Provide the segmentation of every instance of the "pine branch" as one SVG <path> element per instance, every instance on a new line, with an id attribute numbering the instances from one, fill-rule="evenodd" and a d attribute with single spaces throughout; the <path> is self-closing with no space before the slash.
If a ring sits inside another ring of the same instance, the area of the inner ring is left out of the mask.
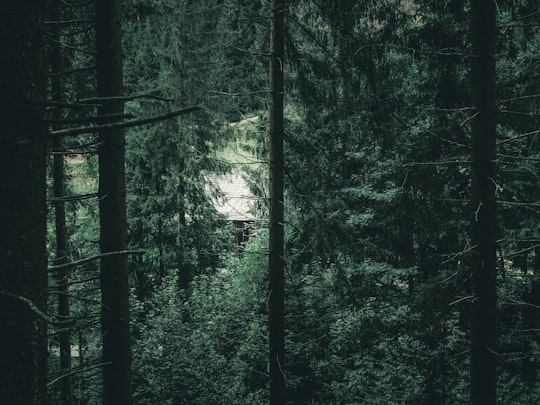
<path id="1" fill-rule="evenodd" d="M 202 108 L 198 106 L 191 106 L 183 109 L 160 115 L 138 120 L 94 126 L 95 127 L 80 127 L 53 131 L 49 131 L 49 135 L 58 136 L 62 136 L 86 134 L 115 129 L 134 127 L 158 122 L 177 117 L 177 116 L 200 110 Z"/>
<path id="2" fill-rule="evenodd" d="M 503 140 L 498 141 L 498 145 L 500 145 L 506 143 L 511 142 L 515 140 L 531 136 L 536 135 L 540 133 L 540 130 L 536 130 L 514 136 L 508 138 Z"/>
<path id="3" fill-rule="evenodd" d="M 77 101 L 83 103 L 91 102 L 90 103 L 98 102 L 100 103 L 106 101 L 132 101 L 138 99 L 145 98 L 158 100 L 159 101 L 172 102 L 175 100 L 151 94 L 138 94 L 140 95 L 121 96 L 101 97 L 81 99 Z"/>
<path id="4" fill-rule="evenodd" d="M 89 123 L 107 123 L 115 121 L 120 121 L 124 119 L 132 119 L 137 117 L 131 114 L 111 114 L 107 115 L 79 118 L 53 119 L 46 119 L 42 120 L 42 123 L 53 125 L 80 124 Z"/>
<path id="5" fill-rule="evenodd" d="M 81 68 L 64 71 L 58 72 L 52 72 L 48 74 L 47 73 L 47 77 L 65 76 L 66 75 L 77 73 L 90 71 L 94 71 L 96 68 L 95 66 L 91 66 L 89 67 Z"/>
<path id="6" fill-rule="evenodd" d="M 48 149 L 48 154 L 53 155 L 58 155 L 56 154 L 65 155 L 82 154 L 95 153 L 95 149 L 103 143 L 97 142 L 93 142 L 91 143 L 83 144 L 79 145 L 67 146 L 63 148 L 52 148 Z"/>
<path id="7" fill-rule="evenodd" d="M 11 298 L 22 303 L 36 315 L 40 319 L 51 325 L 56 326 L 64 326 L 69 324 L 73 324 L 74 321 L 70 320 L 56 320 L 51 317 L 38 308 L 31 300 L 26 297 L 0 290 L 0 294 L 6 297 Z"/>
<path id="8" fill-rule="evenodd" d="M 77 374 L 96 368 L 106 366 L 112 363 L 108 362 L 106 363 L 99 363 L 91 365 L 85 365 L 85 366 L 74 369 L 68 372 L 63 374 L 47 383 L 48 388 L 65 378 L 72 375 Z"/>
<path id="9" fill-rule="evenodd" d="M 71 262 L 58 265 L 49 266 L 48 269 L 49 272 L 57 271 L 63 269 L 75 267 L 79 265 L 100 259 L 106 257 L 110 256 L 123 255 L 138 254 L 142 254 L 146 252 L 146 250 L 138 249 L 140 250 L 128 250 L 122 251 L 108 252 L 86 258 Z"/>
<path id="10" fill-rule="evenodd" d="M 79 201 L 97 197 L 100 195 L 97 193 L 91 193 L 89 194 L 79 195 L 73 196 L 55 197 L 48 200 L 48 201 L 53 202 L 66 202 Z"/>
<path id="11" fill-rule="evenodd" d="M 53 21 L 45 21 L 46 26 L 47 25 L 56 25 L 54 26 L 62 25 L 81 24 L 93 24 L 94 22 L 93 20 L 89 19 L 88 20 L 82 19 L 73 19 L 73 20 Z"/>
<path id="12" fill-rule="evenodd" d="M 73 102 L 58 101 L 46 100 L 32 100 L 18 99 L 14 101 L 22 102 L 26 102 L 35 105 L 46 106 L 44 107 L 68 108 L 77 109 L 81 108 L 98 107 L 102 107 L 102 104 L 92 104 Z"/>

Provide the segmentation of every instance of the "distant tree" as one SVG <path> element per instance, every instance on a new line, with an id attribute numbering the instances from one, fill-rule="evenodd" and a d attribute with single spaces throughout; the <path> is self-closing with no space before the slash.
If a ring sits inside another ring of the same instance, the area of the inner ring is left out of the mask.
<path id="1" fill-rule="evenodd" d="M 0 323 L 2 327 L 0 342 L 0 404 L 44 404 L 46 400 L 47 325 L 44 320 L 47 300 L 47 268 L 45 247 L 46 221 L 45 177 L 47 137 L 41 122 L 41 111 L 35 108 L 33 102 L 46 98 L 45 75 L 47 71 L 44 56 L 44 11 L 43 2 L 35 0 L 24 2 L 9 1 L 0 3 L 1 22 L 0 26 L 0 64 L 2 71 L 0 78 L 0 112 L 2 155 L 0 162 L 1 177 L 0 187 L 2 191 L 0 215 Z"/>
<path id="2" fill-rule="evenodd" d="M 103 404 L 108 405 L 124 404 L 128 405 L 132 403 L 131 369 L 131 345 L 128 268 L 127 256 L 123 254 L 102 257 L 100 270 L 102 301 L 101 317 L 103 348 Z M 102 253 L 127 250 L 126 192 L 125 179 L 125 137 L 122 129 L 99 132 L 99 176 L 100 248 Z M 102 106 L 98 111 L 98 115 L 122 114 L 124 110 L 123 90 L 122 54 L 120 12 L 120 0 L 95 0 L 95 7 L 97 90 L 97 96 L 103 98 Z"/>
<path id="3" fill-rule="evenodd" d="M 497 219 L 496 204 L 497 182 L 495 170 L 496 148 L 496 78 L 495 65 L 496 3 L 492 0 L 472 0 L 471 5 L 471 89 L 473 112 L 471 130 L 472 142 L 471 157 L 472 161 L 471 168 L 472 263 L 471 336 L 471 365 L 470 400 L 473 405 L 496 404 L 496 336 L 497 290 L 496 278 L 497 268 L 496 256 L 497 248 Z"/>
<path id="4" fill-rule="evenodd" d="M 160 288 L 164 277 L 172 271 L 177 275 L 178 286 L 188 294 L 192 279 L 202 273 L 214 271 L 219 261 L 216 251 L 225 249 L 228 243 L 220 220 L 208 196 L 208 173 L 222 171 L 226 165 L 215 158 L 215 151 L 224 145 L 228 139 L 223 123 L 225 119 L 220 111 L 226 105 L 216 89 L 221 89 L 215 82 L 228 83 L 223 77 L 232 63 L 223 60 L 224 47 L 214 45 L 229 34 L 218 27 L 218 20 L 225 17 L 215 9 L 223 10 L 226 6 L 217 6 L 206 0 L 186 2 L 145 2 L 126 7 L 126 21 L 124 25 L 125 65 L 125 85 L 127 94 L 159 94 L 169 102 L 146 99 L 137 100 L 127 106 L 128 112 L 138 113 L 142 111 L 155 113 L 176 103 L 200 104 L 204 107 L 199 113 L 145 127 L 132 129 L 127 140 L 127 169 L 129 240 L 129 247 L 144 247 L 148 252 L 136 261 L 131 270 L 134 277 L 136 298 L 150 302 L 153 293 Z"/>

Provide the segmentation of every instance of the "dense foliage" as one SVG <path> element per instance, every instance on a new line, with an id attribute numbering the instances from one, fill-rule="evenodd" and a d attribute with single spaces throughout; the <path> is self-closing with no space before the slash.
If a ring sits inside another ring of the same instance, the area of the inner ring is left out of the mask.
<path id="1" fill-rule="evenodd" d="M 475 214 L 470 205 L 470 108 L 468 2 L 399 1 L 295 0 L 286 9 L 285 104 L 286 343 L 287 402 L 298 404 L 466 404 L 469 400 L 470 223 Z M 267 118 L 265 114 L 267 85 L 268 2 L 243 0 L 140 0 L 125 2 L 123 23 L 125 94 L 140 95 L 126 102 L 126 114 L 149 116 L 193 104 L 202 107 L 197 113 L 128 130 L 126 154 L 129 249 L 145 251 L 130 258 L 134 402 L 138 404 L 257 404 L 268 403 L 267 262 Z M 538 215 L 539 111 L 540 11 L 535 1 L 498 1 L 497 77 L 498 81 L 498 176 L 495 180 L 499 203 L 498 268 L 498 399 L 503 404 L 540 403 L 538 326 L 540 298 L 540 258 Z M 72 315 L 82 320 L 73 331 L 71 342 L 85 353 L 73 382 L 78 403 L 100 404 L 101 381 L 96 377 L 101 335 L 94 318 L 100 307 L 93 262 L 71 273 Z M 255 198 L 249 241 L 234 245 L 235 229 L 213 204 L 221 193 L 211 179 L 231 171 L 244 175 Z M 97 203 L 89 198 L 66 205 L 72 260 L 97 253 Z M 92 137 L 76 137 L 67 168 L 70 195 L 90 194 L 96 189 Z M 65 81 L 66 97 L 85 98 L 93 93 L 83 69 Z M 68 51 L 64 54 L 74 70 L 90 64 L 89 57 Z M 70 39 L 83 47 L 89 33 L 74 32 Z M 50 356 L 51 370 L 55 369 L 56 356 Z M 52 384 L 50 398 L 58 398 Z M 51 354 L 57 345 L 51 336 Z"/>

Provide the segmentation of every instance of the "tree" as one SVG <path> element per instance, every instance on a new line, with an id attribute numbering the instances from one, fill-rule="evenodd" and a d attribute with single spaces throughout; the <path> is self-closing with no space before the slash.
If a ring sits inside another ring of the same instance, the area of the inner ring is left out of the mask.
<path id="1" fill-rule="evenodd" d="M 102 300 L 101 318 L 103 345 L 103 405 L 121 404 L 132 404 L 131 368 L 131 346 L 128 269 L 127 256 L 121 254 L 102 257 L 100 273 Z M 127 246 L 126 192 L 125 179 L 125 137 L 122 128 L 99 132 L 99 175 L 100 247 L 102 253 L 125 251 Z M 96 0 L 95 4 L 97 97 L 104 98 L 103 105 L 98 111 L 98 115 L 122 114 L 124 110 L 124 101 L 113 98 L 123 94 L 122 52 L 121 46 L 120 0 Z"/>
<path id="2" fill-rule="evenodd" d="M 283 151 L 284 129 L 284 113 L 283 109 L 284 95 L 284 22 L 285 0 L 272 0 L 271 5 L 270 50 L 269 75 L 269 156 L 270 166 L 269 171 L 270 189 L 269 194 L 270 198 L 269 262 L 269 292 L 268 296 L 269 326 L 269 360 L 270 382 L 270 405 L 285 404 L 285 389 L 286 385 L 284 356 L 285 352 L 285 335 L 284 302 L 285 287 L 284 272 L 285 268 L 284 251 L 284 156 Z"/>
<path id="3" fill-rule="evenodd" d="M 2 193 L 0 215 L 0 249 L 2 260 L 0 275 L 0 323 L 2 327 L 2 337 L 0 341 L 0 403 L 28 405 L 33 404 L 44 404 L 46 400 L 46 361 L 47 357 L 46 324 L 44 320 L 47 298 L 47 281 L 45 241 L 46 221 L 45 176 L 47 138 L 41 122 L 42 111 L 35 108 L 33 101 L 46 99 L 44 44 L 44 13 L 43 2 L 37 1 L 23 2 L 2 2 L 0 9 L 2 20 L 0 35 L 2 74 L 0 78 L 0 111 L 2 154 L 0 169 L 3 175 L 0 181 Z"/>
<path id="4" fill-rule="evenodd" d="M 471 90 L 473 113 L 471 129 L 472 142 L 471 161 L 472 256 L 471 349 L 471 367 L 470 398 L 472 404 L 496 404 L 496 324 L 497 302 L 496 271 L 497 232 L 496 194 L 497 190 L 495 167 L 496 151 L 496 84 L 495 61 L 496 6 L 493 0 L 473 0 L 471 4 Z"/>
<path id="5" fill-rule="evenodd" d="M 53 155 L 53 184 L 56 250 L 54 264 L 59 265 L 67 262 L 69 253 L 68 244 L 68 235 L 66 223 L 66 214 L 64 198 L 66 194 L 65 179 L 64 155 L 61 151 L 64 144 L 62 137 L 55 136 L 51 141 L 53 150 L 59 151 Z M 72 378 L 69 374 L 71 367 L 71 332 L 69 328 L 62 328 L 58 333 L 58 340 L 60 355 L 60 371 L 66 373 L 60 383 L 60 396 L 62 405 L 72 405 Z M 63 56 L 61 50 L 61 32 L 59 23 L 51 26 L 52 41 L 51 45 L 51 100 L 62 102 L 64 85 L 60 74 L 63 70 Z M 69 280 L 70 268 L 63 268 L 57 272 L 58 316 L 64 319 L 70 316 Z M 59 0 L 51 0 L 50 5 L 50 22 L 60 21 L 62 14 Z M 53 114 L 53 119 L 61 119 L 62 115 L 60 109 L 54 109 Z"/>

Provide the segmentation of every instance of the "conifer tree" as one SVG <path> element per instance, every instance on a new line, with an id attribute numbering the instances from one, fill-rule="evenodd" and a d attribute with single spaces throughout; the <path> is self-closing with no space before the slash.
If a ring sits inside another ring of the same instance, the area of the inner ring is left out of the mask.
<path id="1" fill-rule="evenodd" d="M 103 404 L 108 405 L 126 404 L 132 404 L 131 368 L 131 345 L 128 268 L 127 257 L 124 253 L 102 257 L 100 270 L 102 301 L 101 319 L 103 346 Z M 99 132 L 99 181 L 100 241 L 101 253 L 126 251 L 127 246 L 126 192 L 125 179 L 125 138 L 122 128 Z M 98 115 L 122 114 L 124 110 L 123 93 L 123 85 L 120 0 L 96 0 L 95 7 L 97 90 L 98 97 L 102 98 L 103 106 L 98 110 Z"/>
<path id="2" fill-rule="evenodd" d="M 62 137 L 54 137 L 51 141 L 53 150 L 59 151 L 53 155 L 53 185 L 56 251 L 54 264 L 58 265 L 66 263 L 68 258 L 68 238 L 66 222 L 65 198 L 65 173 L 64 156 L 61 151 L 64 144 Z M 61 50 L 61 35 L 60 24 L 56 24 L 62 17 L 60 0 L 51 0 L 50 5 L 50 21 L 54 23 L 51 28 L 52 41 L 51 46 L 51 99 L 61 103 L 63 95 L 63 80 L 60 74 L 63 70 L 63 56 Z M 72 405 L 72 377 L 69 373 L 71 368 L 71 332 L 69 328 L 63 328 L 58 333 L 58 340 L 60 356 L 60 371 L 66 373 L 60 381 L 60 396 L 62 405 Z M 58 315 L 62 320 L 70 316 L 69 279 L 69 267 L 57 271 Z M 53 119 L 62 119 L 61 110 L 55 109 L 53 113 Z"/>
<path id="3" fill-rule="evenodd" d="M 1 178 L 0 187 L 2 191 L 0 215 L 0 323 L 2 327 L 0 342 L 0 404 L 38 405 L 46 403 L 47 326 L 46 321 L 47 281 L 45 241 L 46 227 L 45 183 L 46 147 L 47 138 L 41 122 L 41 111 L 35 108 L 35 102 L 46 98 L 45 74 L 46 70 L 43 39 L 45 12 L 42 1 L 15 2 L 9 1 L 0 3 L 0 37 L 2 73 L 0 77 L 0 111 L 2 154 L 0 161 Z"/>
<path id="4" fill-rule="evenodd" d="M 275 405 L 285 404 L 285 390 L 286 384 L 284 355 L 285 351 L 285 330 L 284 307 L 285 282 L 284 235 L 284 157 L 283 153 L 284 125 L 283 105 L 284 95 L 284 24 L 285 0 L 272 0 L 271 5 L 270 52 L 269 75 L 269 131 L 270 169 L 270 203 L 269 262 L 269 291 L 268 295 L 269 325 L 269 360 L 270 382 L 270 404 Z"/>
<path id="5" fill-rule="evenodd" d="M 472 259 L 471 344 L 471 364 L 470 399 L 472 404 L 479 405 L 496 404 L 496 329 L 497 295 L 496 277 L 497 225 L 496 200 L 497 184 L 495 169 L 496 149 L 496 100 L 495 45 L 496 23 L 496 5 L 494 0 L 471 0 L 471 93 L 474 112 L 471 128 L 472 143 L 471 156 L 472 161 L 471 170 Z"/>

